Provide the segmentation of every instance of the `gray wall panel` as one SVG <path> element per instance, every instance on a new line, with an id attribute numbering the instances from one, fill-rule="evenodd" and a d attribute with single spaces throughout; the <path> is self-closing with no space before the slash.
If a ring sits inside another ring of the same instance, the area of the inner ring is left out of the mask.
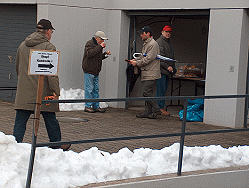
<path id="1" fill-rule="evenodd" d="M 15 70 L 15 62 L 16 52 L 21 42 L 30 34 L 35 31 L 35 28 L 37 20 L 37 5 L 18 5 L 0 4 L 0 26 L 1 24 L 0 31 L 0 68 L 1 66 L 0 75 L 0 87 L 16 87 L 17 83 L 17 76 Z M 13 101 L 15 96 L 12 91 L 0 91 L 0 99 Z M 9 56 L 12 56 L 12 62 L 10 62 Z M 9 80 L 9 74 L 11 75 Z"/>

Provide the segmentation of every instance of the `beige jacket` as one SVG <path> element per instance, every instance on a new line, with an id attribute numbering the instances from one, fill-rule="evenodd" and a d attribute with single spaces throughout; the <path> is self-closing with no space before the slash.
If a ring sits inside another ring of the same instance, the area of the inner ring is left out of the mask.
<path id="1" fill-rule="evenodd" d="M 15 109 L 32 110 L 32 112 L 35 108 L 35 105 L 37 93 L 38 79 L 38 75 L 28 75 L 29 55 L 30 49 L 45 50 L 51 50 L 55 51 L 56 49 L 54 45 L 50 43 L 47 37 L 43 34 L 38 32 L 34 32 L 25 39 L 20 45 L 17 51 L 16 60 L 16 71 L 18 78 L 17 91 L 15 101 Z M 58 76 L 45 76 L 44 81 L 42 99 L 44 100 L 45 96 L 50 96 L 54 93 L 59 96 L 60 95 L 59 80 Z M 48 105 L 42 104 L 41 111 L 55 112 L 59 110 L 59 104 L 52 104 Z"/>
<path id="2" fill-rule="evenodd" d="M 160 52 L 159 47 L 157 43 L 153 38 L 154 37 L 151 37 L 146 40 L 145 41 L 143 45 L 142 51 L 143 55 L 145 52 L 147 55 L 146 57 L 142 56 L 140 56 L 137 58 L 136 59 L 138 68 L 139 66 L 141 70 L 141 81 L 150 80 L 156 80 L 160 78 L 161 78 L 160 64 L 160 60 L 156 59 L 156 56 L 160 54 Z"/>

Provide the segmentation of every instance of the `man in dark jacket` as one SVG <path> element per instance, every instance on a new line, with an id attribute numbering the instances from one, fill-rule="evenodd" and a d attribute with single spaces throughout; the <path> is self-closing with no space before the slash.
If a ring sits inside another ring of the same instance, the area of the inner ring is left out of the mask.
<path id="1" fill-rule="evenodd" d="M 84 73 L 84 79 L 85 95 L 85 99 L 92 99 L 99 98 L 99 74 L 101 70 L 102 64 L 102 60 L 106 58 L 111 54 L 109 50 L 108 51 L 103 53 L 103 48 L 107 47 L 103 40 L 108 40 L 103 31 L 97 31 L 93 38 L 86 43 L 84 53 L 82 64 L 82 66 Z M 85 111 L 90 113 L 99 112 L 105 112 L 105 109 L 101 109 L 99 106 L 99 102 L 86 102 L 85 105 Z"/>
<path id="2" fill-rule="evenodd" d="M 175 63 L 171 61 L 167 61 L 161 60 L 160 63 L 161 74 L 161 78 L 157 80 L 157 88 L 156 97 L 163 97 L 165 96 L 167 91 L 168 85 L 170 78 L 174 75 L 176 71 L 175 67 Z M 157 42 L 159 46 L 160 51 L 160 55 L 173 59 L 175 59 L 175 58 L 172 46 L 171 45 L 170 40 L 172 29 L 170 26 L 166 25 L 161 32 L 163 34 L 157 40 Z M 162 113 L 162 115 L 170 115 L 170 113 L 165 110 L 165 100 L 161 100 L 157 102 L 159 103 L 158 104 Z"/>
<path id="3" fill-rule="evenodd" d="M 17 51 L 16 62 L 16 71 L 18 78 L 17 91 L 15 101 L 16 118 L 15 121 L 13 134 L 18 142 L 22 142 L 25 132 L 26 128 L 26 124 L 30 116 L 33 112 L 35 108 L 35 104 L 36 100 L 38 83 L 38 75 L 28 75 L 29 57 L 30 49 L 43 50 L 49 50 L 56 51 L 56 47 L 50 42 L 51 37 L 54 29 L 50 21 L 45 19 L 41 19 L 37 25 L 37 30 L 26 38 L 20 45 Z M 55 112 L 59 111 L 59 104 L 41 105 L 41 113 L 44 119 L 49 138 L 51 142 L 61 141 L 61 132 L 60 128 L 59 123 L 56 118 Z M 59 82 L 59 78 L 56 76 L 45 76 L 44 79 L 43 91 L 42 95 L 43 99 L 47 96 L 51 96 L 51 99 L 57 99 L 60 94 Z M 68 150 L 71 145 L 62 145 L 60 148 L 64 150 Z"/>

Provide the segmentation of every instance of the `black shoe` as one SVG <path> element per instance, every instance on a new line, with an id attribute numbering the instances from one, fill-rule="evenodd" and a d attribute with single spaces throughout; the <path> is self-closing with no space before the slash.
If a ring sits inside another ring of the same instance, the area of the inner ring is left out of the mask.
<path id="1" fill-rule="evenodd" d="M 148 118 L 151 119 L 155 119 L 157 117 L 157 113 L 152 113 L 148 115 Z"/>
<path id="2" fill-rule="evenodd" d="M 96 111 L 94 112 L 97 112 L 104 113 L 106 110 L 102 108 L 98 108 L 94 110 Z"/>
<path id="3" fill-rule="evenodd" d="M 85 108 L 85 110 L 83 111 L 90 113 L 95 113 L 95 110 L 92 108 Z"/>
<path id="4" fill-rule="evenodd" d="M 136 117 L 139 118 L 148 118 L 148 114 L 140 113 L 142 114 L 137 114 Z"/>
<path id="5" fill-rule="evenodd" d="M 161 115 L 162 114 L 161 110 L 160 110 L 156 111 L 157 116 L 158 115 Z"/>

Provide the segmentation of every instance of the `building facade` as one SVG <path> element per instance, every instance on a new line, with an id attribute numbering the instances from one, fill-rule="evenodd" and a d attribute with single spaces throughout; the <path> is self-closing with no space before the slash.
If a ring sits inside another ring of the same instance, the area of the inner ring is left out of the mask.
<path id="1" fill-rule="evenodd" d="M 124 60 L 131 57 L 132 53 L 141 51 L 142 42 L 135 32 L 145 25 L 151 25 L 155 38 L 159 37 L 162 27 L 169 22 L 173 27 L 172 44 L 178 61 L 184 62 L 205 63 L 205 95 L 234 95 L 246 93 L 248 58 L 249 24 L 249 0 L 208 0 L 178 0 L 174 1 L 166 0 L 159 0 L 155 2 L 146 0 L 94 0 L 90 1 L 82 0 L 2 0 L 0 4 L 0 9 L 12 12 L 6 17 L 1 10 L 0 24 L 6 23 L 0 30 L 1 34 L 0 47 L 1 45 L 0 63 L 3 68 L 0 73 L 1 83 L 5 86 L 14 86 L 17 80 L 14 71 L 15 53 L 20 42 L 24 40 L 27 35 L 35 30 L 36 22 L 42 18 L 48 18 L 53 24 L 55 31 L 51 40 L 60 52 L 59 76 L 61 88 L 68 89 L 84 88 L 83 80 L 84 76 L 81 66 L 85 42 L 94 35 L 97 30 L 103 30 L 109 39 L 106 43 L 112 54 L 108 59 L 104 60 L 102 70 L 100 74 L 100 98 L 122 98 L 127 96 L 127 83 L 126 72 L 127 64 Z M 243 127 L 244 99 L 219 99 L 215 100 L 205 100 L 204 123 L 232 127 Z M 119 102 L 108 104 L 113 107 L 125 108 L 125 103 Z M 139 81 L 134 89 L 134 95 L 139 95 Z M 187 89 L 185 95 L 191 95 Z M 5 28 L 10 31 L 6 35 Z"/>

